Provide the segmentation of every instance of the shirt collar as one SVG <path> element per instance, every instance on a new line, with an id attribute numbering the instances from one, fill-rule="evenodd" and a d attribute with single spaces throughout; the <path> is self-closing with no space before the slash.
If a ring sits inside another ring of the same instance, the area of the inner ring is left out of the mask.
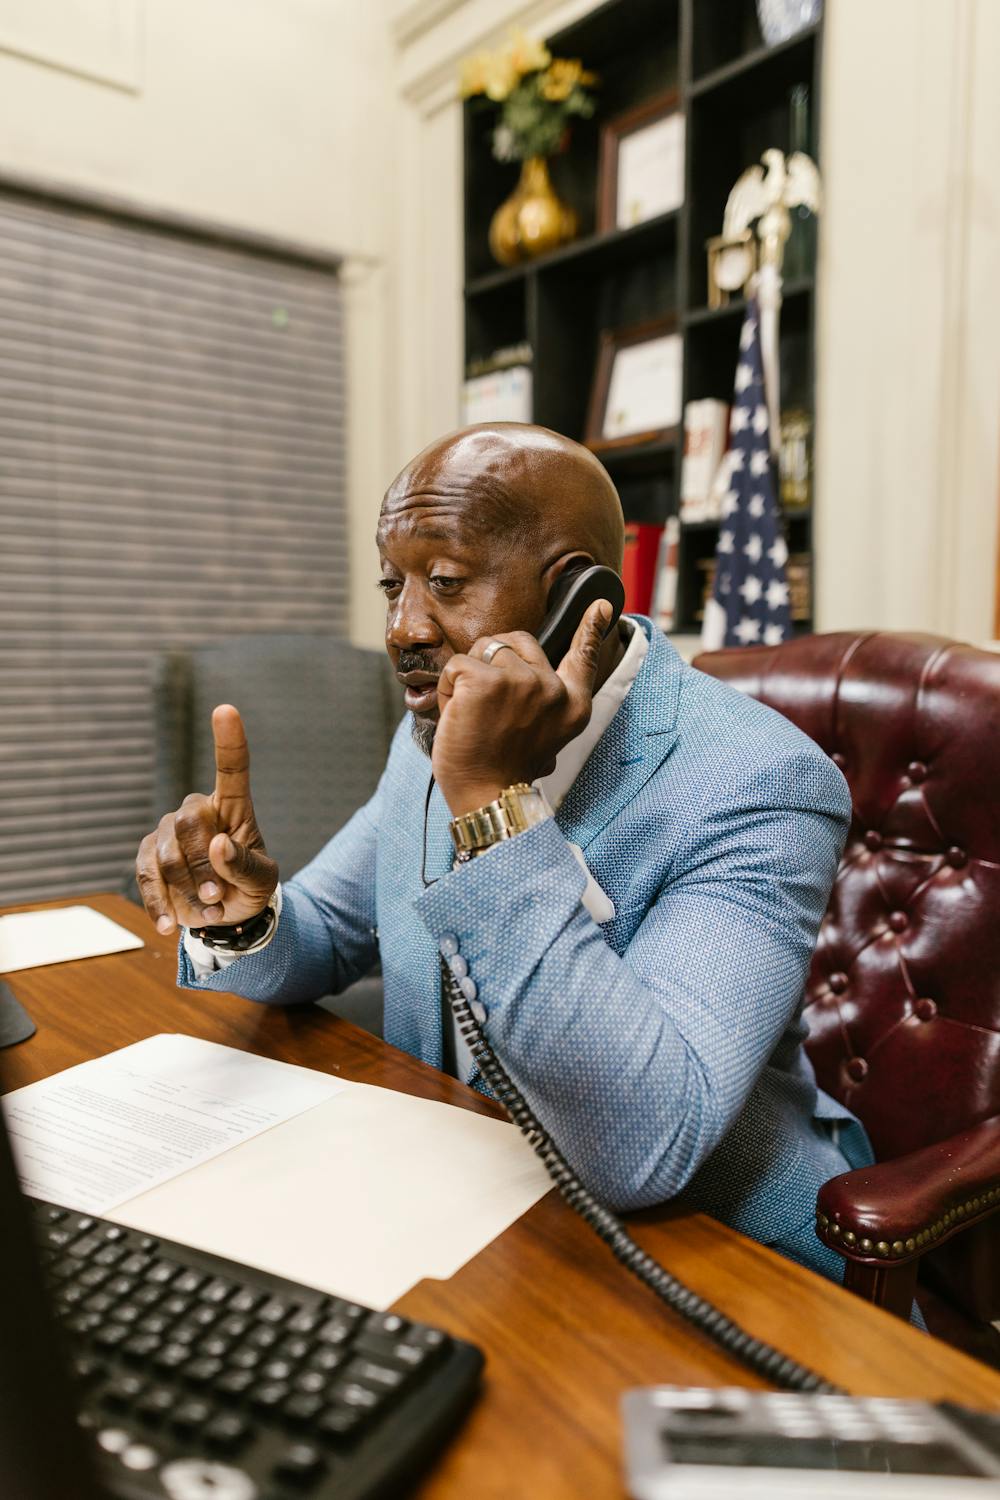
<path id="1" fill-rule="evenodd" d="M 544 793 L 553 810 L 557 810 L 624 700 L 641 668 L 649 648 L 649 643 L 644 631 L 625 616 L 621 624 L 630 631 L 630 639 L 620 662 L 593 698 L 591 718 L 583 731 L 560 751 L 553 771 L 533 784 Z"/>

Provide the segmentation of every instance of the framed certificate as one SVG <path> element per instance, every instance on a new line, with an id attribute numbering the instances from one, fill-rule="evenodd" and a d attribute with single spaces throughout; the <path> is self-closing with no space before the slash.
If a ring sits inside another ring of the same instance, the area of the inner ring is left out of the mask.
<path id="1" fill-rule="evenodd" d="M 685 122 L 677 91 L 671 91 L 636 107 L 606 123 L 601 131 L 597 225 L 599 232 L 628 228 L 681 206 L 684 199 L 684 162 Z"/>
<path id="2" fill-rule="evenodd" d="M 594 450 L 637 444 L 663 438 L 679 425 L 681 417 L 681 370 L 682 342 L 673 317 L 602 334 L 585 431 L 585 444 Z"/>

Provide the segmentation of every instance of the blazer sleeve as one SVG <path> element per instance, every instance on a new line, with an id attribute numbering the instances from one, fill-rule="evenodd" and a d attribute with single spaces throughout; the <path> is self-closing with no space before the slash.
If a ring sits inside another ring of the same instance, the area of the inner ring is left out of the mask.
<path id="1" fill-rule="evenodd" d="M 182 943 L 179 947 L 178 984 L 183 987 L 233 993 L 252 1000 L 283 1004 L 315 1000 L 339 992 L 372 968 L 378 956 L 375 908 L 375 874 L 377 835 L 383 795 L 384 776 L 373 796 L 304 869 L 282 885 L 282 910 L 274 940 L 258 954 L 248 955 L 199 980 Z"/>
<path id="2" fill-rule="evenodd" d="M 789 753 L 739 780 L 694 811 L 688 836 L 673 856 L 657 896 L 621 957 L 579 905 L 585 877 L 554 820 L 547 821 L 454 871 L 418 897 L 417 908 L 435 939 L 457 942 L 486 1013 L 484 1033 L 515 1082 L 594 1194 L 623 1210 L 661 1202 L 680 1192 L 734 1123 L 765 1064 L 799 1005 L 817 933 L 846 837 L 851 805 L 843 778 L 827 759 L 810 750 Z"/>

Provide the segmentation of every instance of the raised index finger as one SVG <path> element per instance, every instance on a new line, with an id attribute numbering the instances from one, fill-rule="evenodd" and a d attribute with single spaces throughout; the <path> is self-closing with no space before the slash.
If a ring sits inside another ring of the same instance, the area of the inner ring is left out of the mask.
<path id="1" fill-rule="evenodd" d="M 216 774 L 214 799 L 220 810 L 224 804 L 246 804 L 250 803 L 249 752 L 244 726 L 238 710 L 230 704 L 216 706 L 212 715 L 212 726 L 215 752 Z"/>

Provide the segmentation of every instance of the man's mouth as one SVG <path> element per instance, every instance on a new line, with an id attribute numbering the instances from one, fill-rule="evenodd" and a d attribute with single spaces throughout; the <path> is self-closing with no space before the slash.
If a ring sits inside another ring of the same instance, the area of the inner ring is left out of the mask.
<path id="1" fill-rule="evenodd" d="M 419 714 L 426 714 L 437 709 L 437 675 L 422 671 L 396 672 L 397 679 L 405 686 L 404 702 L 409 711 Z"/>

